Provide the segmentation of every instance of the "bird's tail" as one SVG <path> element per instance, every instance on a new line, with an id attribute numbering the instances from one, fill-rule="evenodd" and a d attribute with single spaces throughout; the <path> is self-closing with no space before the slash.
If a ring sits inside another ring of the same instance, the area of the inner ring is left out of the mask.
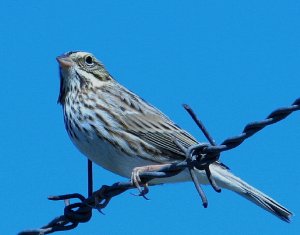
<path id="1" fill-rule="evenodd" d="M 278 217 L 284 221 L 289 222 L 293 214 L 287 209 L 268 196 L 251 186 L 239 178 L 234 175 L 227 169 L 219 165 L 215 165 L 211 165 L 212 174 L 217 184 L 221 187 L 226 188 L 235 192 L 266 210 Z"/>

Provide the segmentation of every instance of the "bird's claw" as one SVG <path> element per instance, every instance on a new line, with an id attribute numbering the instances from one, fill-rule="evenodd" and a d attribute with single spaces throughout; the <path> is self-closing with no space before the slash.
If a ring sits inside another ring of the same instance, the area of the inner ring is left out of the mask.
<path id="1" fill-rule="evenodd" d="M 136 196 L 141 196 L 147 200 L 149 200 L 146 196 L 149 192 L 149 190 L 148 183 L 142 183 L 142 182 L 140 176 L 141 171 L 142 173 L 142 168 L 140 168 L 138 167 L 133 169 L 131 179 L 131 183 L 138 189 L 139 193 L 138 195 L 132 194 Z M 142 188 L 141 185 L 141 183 L 142 184 Z"/>

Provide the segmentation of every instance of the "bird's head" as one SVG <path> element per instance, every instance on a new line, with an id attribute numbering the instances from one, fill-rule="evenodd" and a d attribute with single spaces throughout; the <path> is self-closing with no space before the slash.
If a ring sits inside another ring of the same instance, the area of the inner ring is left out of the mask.
<path id="1" fill-rule="evenodd" d="M 56 58 L 59 64 L 60 78 L 60 93 L 58 99 L 59 104 L 64 104 L 68 92 L 77 92 L 89 84 L 91 85 L 106 81 L 111 80 L 111 77 L 104 67 L 105 66 L 90 53 L 79 51 L 73 52 L 68 52 Z"/>

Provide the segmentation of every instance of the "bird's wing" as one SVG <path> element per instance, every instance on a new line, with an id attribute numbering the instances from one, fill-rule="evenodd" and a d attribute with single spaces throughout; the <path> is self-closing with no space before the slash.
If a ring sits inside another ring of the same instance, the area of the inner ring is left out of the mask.
<path id="1" fill-rule="evenodd" d="M 159 110 L 125 88 L 119 85 L 110 87 L 110 89 L 105 91 L 110 91 L 112 103 L 115 109 L 119 109 L 119 116 L 120 120 L 126 128 L 128 132 L 134 135 L 143 141 L 159 150 L 161 157 L 170 159 L 168 161 L 184 160 L 186 156 L 184 152 L 177 145 L 175 141 L 179 142 L 183 146 L 187 148 L 198 143 L 196 139 L 186 131 L 182 129 L 164 114 Z M 228 169 L 225 165 L 218 161 L 214 163 Z"/>
<path id="2" fill-rule="evenodd" d="M 185 159 L 185 153 L 176 145 L 175 140 L 176 140 L 185 147 L 188 147 L 197 143 L 196 139 L 190 135 L 190 134 L 179 127 L 160 111 L 156 108 L 148 103 L 138 96 L 116 82 L 112 82 L 110 85 L 102 86 L 100 95 L 105 93 L 106 95 L 105 101 L 118 113 L 118 117 L 123 126 L 126 126 L 126 131 L 134 135 L 146 143 L 156 148 L 160 153 L 162 157 L 168 157 L 172 160 L 181 160 Z M 107 97 L 109 94 L 109 100 Z"/>
<path id="3" fill-rule="evenodd" d="M 179 142 L 182 145 L 187 148 L 192 145 L 196 144 L 198 142 L 190 134 L 179 127 L 164 115 L 160 113 L 148 112 L 143 113 L 135 111 L 126 111 L 122 116 L 122 120 L 124 124 L 128 127 L 128 131 L 142 139 L 144 141 L 154 146 L 159 149 L 162 155 L 169 156 L 175 160 L 183 160 L 185 156 L 184 152 L 179 148 L 175 142 L 175 140 Z"/>

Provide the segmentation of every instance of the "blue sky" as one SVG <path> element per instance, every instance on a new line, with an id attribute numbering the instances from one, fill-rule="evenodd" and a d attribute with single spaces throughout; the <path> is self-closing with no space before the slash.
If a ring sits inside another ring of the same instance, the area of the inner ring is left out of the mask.
<path id="1" fill-rule="evenodd" d="M 299 62 L 300 48 L 300 2 L 295 0 L 285 1 L 174 1 L 63 1 L 0 1 L 0 20 L 1 28 L 0 45 L 1 83 L 0 144 L 1 216 L 1 234 L 14 234 L 23 229 L 42 226 L 63 211 L 63 203 L 47 201 L 47 196 L 75 192 L 86 194 L 86 159 L 71 143 L 64 128 L 61 107 L 56 104 L 59 87 L 58 67 L 55 57 L 69 50 L 83 50 L 92 52 L 104 63 L 109 71 L 119 82 L 162 110 L 181 126 L 189 131 L 200 140 L 205 140 L 181 106 L 182 102 L 190 104 L 219 143 L 227 137 L 240 133 L 246 123 L 264 118 L 275 108 L 291 104 L 299 96 L 300 78 Z M 251 138 L 238 148 L 222 155 L 221 160 L 232 168 L 233 172 L 280 202 L 296 214 L 291 224 L 286 224 L 235 194 L 227 191 L 217 194 L 210 187 L 205 187 L 210 206 L 204 210 L 192 183 L 159 186 L 152 188 L 147 201 L 126 193 L 114 199 L 105 210 L 106 216 L 95 212 L 90 222 L 64 234 L 191 234 L 299 234 L 300 222 L 299 186 L 300 172 L 300 154 L 299 141 L 300 137 L 299 112 L 284 121 L 268 128 Z M 97 167 L 95 171 L 95 185 L 110 184 L 124 179 Z"/>

